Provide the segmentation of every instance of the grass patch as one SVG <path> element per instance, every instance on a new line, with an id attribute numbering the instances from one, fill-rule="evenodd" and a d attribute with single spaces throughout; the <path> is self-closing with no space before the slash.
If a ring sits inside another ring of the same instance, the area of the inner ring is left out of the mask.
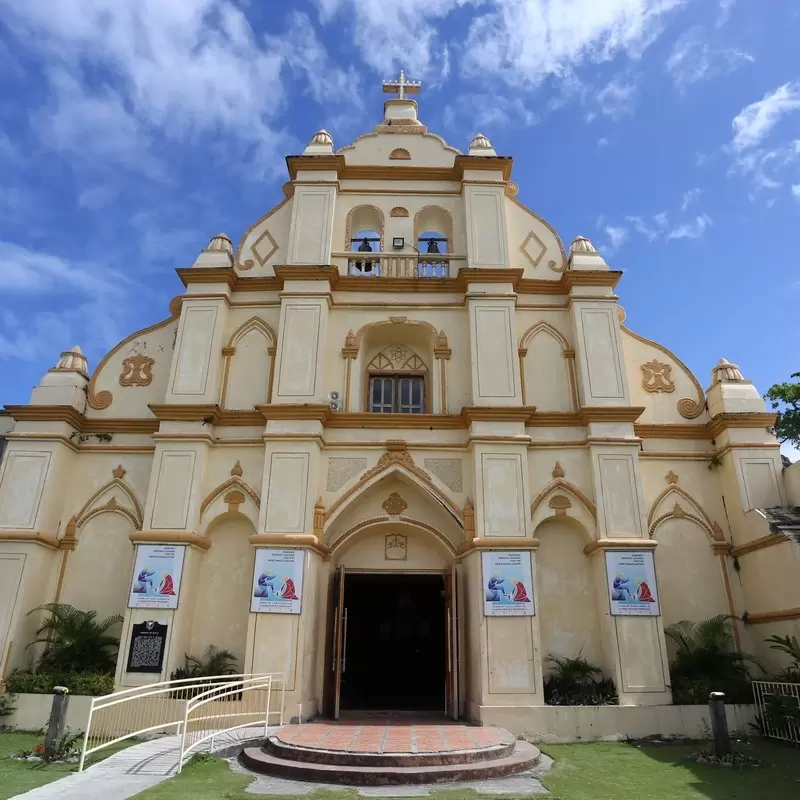
<path id="1" fill-rule="evenodd" d="M 699 750 L 698 743 L 660 744 L 597 743 L 545 746 L 544 751 L 555 759 L 554 769 L 542 779 L 552 795 L 536 796 L 553 800 L 619 800 L 624 797 L 645 797 L 649 800 L 757 800 L 800 797 L 800 755 L 797 748 L 770 742 L 755 741 L 736 744 L 738 749 L 761 762 L 759 768 L 694 763 L 688 757 Z M 253 778 L 232 772 L 226 760 L 202 755 L 190 761 L 181 774 L 135 796 L 135 800 L 251 800 L 258 795 L 247 794 L 245 789 Z M 337 790 L 320 789 L 307 795 L 269 795 L 269 800 L 355 800 L 360 797 L 355 789 Z M 475 792 L 443 788 L 431 794 L 433 800 L 477 800 L 483 796 Z M 503 794 L 504 800 L 514 796 Z"/>
<path id="2" fill-rule="evenodd" d="M 50 764 L 22 761 L 10 758 L 12 754 L 22 749 L 32 749 L 44 740 L 43 733 L 19 732 L 1 732 L 0 737 L 0 800 L 9 800 L 24 792 L 47 784 L 64 777 L 77 770 L 77 764 Z M 122 743 L 100 752 L 92 764 L 136 742 L 131 741 Z"/>
<path id="3" fill-rule="evenodd" d="M 543 777 L 543 782 L 557 800 L 617 800 L 621 797 L 646 797 L 650 800 L 763 800 L 767 798 L 800 797 L 800 753 L 797 748 L 760 740 L 735 744 L 735 748 L 762 763 L 759 768 L 696 763 L 688 757 L 699 750 L 697 743 L 676 745 L 632 744 L 613 742 L 544 746 L 543 750 L 555 760 L 554 768 Z"/>

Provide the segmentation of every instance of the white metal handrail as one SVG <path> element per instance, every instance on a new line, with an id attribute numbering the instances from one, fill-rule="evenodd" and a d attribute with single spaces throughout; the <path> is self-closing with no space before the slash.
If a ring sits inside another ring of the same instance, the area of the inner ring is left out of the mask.
<path id="1" fill-rule="evenodd" d="M 800 683 L 794 683 L 763 681 L 752 681 L 754 701 L 762 732 L 765 737 L 796 743 L 800 743 Z"/>
<path id="2" fill-rule="evenodd" d="M 165 681 L 122 690 L 92 700 L 83 741 L 79 770 L 83 771 L 87 756 L 125 740 L 150 734 L 181 734 L 181 767 L 187 740 L 187 724 L 191 720 L 188 750 L 196 749 L 201 742 L 195 742 L 193 736 L 201 729 L 194 724 L 204 720 L 206 730 L 213 726 L 225 724 L 226 728 L 211 730 L 211 736 L 251 725 L 254 719 L 262 720 L 266 727 L 272 717 L 278 717 L 279 724 L 283 724 L 285 678 L 283 673 L 262 673 L 212 676 Z M 214 703 L 225 708 L 207 707 L 205 717 L 193 717 L 189 711 Z M 227 724 L 238 715 L 240 722 L 232 725 Z M 203 734 L 203 742 L 211 737 Z"/>

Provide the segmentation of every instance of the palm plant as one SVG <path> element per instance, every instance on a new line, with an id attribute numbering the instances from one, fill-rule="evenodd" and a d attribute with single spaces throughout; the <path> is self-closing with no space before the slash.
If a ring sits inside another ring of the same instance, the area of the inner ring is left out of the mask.
<path id="1" fill-rule="evenodd" d="M 665 627 L 665 635 L 675 648 L 675 659 L 670 663 L 673 697 L 676 703 L 694 704 L 707 702 L 711 691 L 723 691 L 732 702 L 747 702 L 751 695 L 748 665 L 752 664 L 763 670 L 756 657 L 735 650 L 732 628 L 733 617 L 729 615 L 719 615 L 697 622 L 684 620 Z"/>
<path id="2" fill-rule="evenodd" d="M 783 653 L 791 658 L 793 663 L 789 666 L 780 671 L 777 677 L 782 680 L 787 682 L 800 683 L 800 641 L 794 636 L 789 636 L 781 637 L 777 635 L 772 635 L 764 641 L 770 645 L 770 649 L 776 650 Z"/>
<path id="3" fill-rule="evenodd" d="M 109 630 L 123 621 L 122 615 L 113 615 L 98 621 L 96 611 L 83 611 L 65 603 L 48 603 L 32 609 L 28 615 L 44 611 L 48 613 L 35 633 L 38 638 L 28 645 L 44 644 L 45 648 L 39 663 L 39 670 L 56 670 L 60 672 L 78 671 L 111 674 L 115 670 L 119 638 L 109 634 Z"/>
<path id="4" fill-rule="evenodd" d="M 237 657 L 230 651 L 226 649 L 220 649 L 210 644 L 200 657 L 189 654 L 184 654 L 184 665 L 175 669 L 170 675 L 170 680 L 179 680 L 197 678 L 212 678 L 217 676 L 228 676 L 238 674 Z M 182 699 L 200 694 L 218 683 L 228 683 L 224 677 L 215 680 L 204 681 L 199 685 L 192 688 L 180 688 L 172 695 Z M 242 698 L 240 693 L 226 694 L 223 699 L 233 700 Z"/>
<path id="5" fill-rule="evenodd" d="M 612 680 L 604 677 L 600 668 L 587 661 L 580 653 L 575 658 L 548 655 L 545 660 L 554 667 L 544 682 L 545 701 L 552 705 L 609 705 L 617 702 L 617 694 Z"/>

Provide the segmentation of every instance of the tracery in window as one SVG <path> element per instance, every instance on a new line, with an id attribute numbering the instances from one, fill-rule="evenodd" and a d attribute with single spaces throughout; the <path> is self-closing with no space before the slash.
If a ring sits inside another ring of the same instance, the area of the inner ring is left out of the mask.
<path id="1" fill-rule="evenodd" d="M 371 360 L 367 367 L 368 385 L 367 408 L 374 413 L 427 413 L 427 394 L 426 389 L 427 367 L 421 358 L 408 346 L 401 344 L 395 344 L 384 348 Z"/>

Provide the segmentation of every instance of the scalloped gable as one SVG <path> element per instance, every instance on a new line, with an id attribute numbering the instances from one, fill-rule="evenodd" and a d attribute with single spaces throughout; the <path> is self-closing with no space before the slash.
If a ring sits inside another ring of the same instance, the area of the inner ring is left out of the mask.
<path id="1" fill-rule="evenodd" d="M 567 257 L 561 240 L 554 228 L 534 212 L 512 196 L 507 196 L 505 201 L 509 247 L 512 265 L 524 267 L 524 277 L 549 280 L 557 280 L 567 267 Z"/>
<path id="2" fill-rule="evenodd" d="M 689 369 L 672 351 L 660 344 L 639 335 L 621 324 L 622 341 L 632 406 L 645 406 L 645 410 L 638 422 L 642 424 L 690 424 L 695 422 L 699 425 L 706 423 L 709 417 L 705 407 L 705 397 L 701 384 Z"/>
<path id="3" fill-rule="evenodd" d="M 344 156 L 347 165 L 398 165 L 422 167 L 452 168 L 455 162 L 455 157 L 461 154 L 459 150 L 448 145 L 442 137 L 428 132 L 412 133 L 395 133 L 376 131 L 359 136 L 354 143 L 340 149 L 337 153 Z M 411 158 L 399 160 L 390 156 L 395 150 L 406 150 Z"/>
<path id="4" fill-rule="evenodd" d="M 92 375 L 88 387 L 88 400 L 86 414 L 87 418 L 106 417 L 117 419 L 142 418 L 154 419 L 148 404 L 162 402 L 167 390 L 175 340 L 179 321 L 177 306 L 176 315 L 132 334 L 114 347 L 99 362 Z"/>
<path id="5" fill-rule="evenodd" d="M 274 275 L 274 265 L 286 263 L 288 242 L 291 222 L 292 196 L 292 184 L 284 185 L 285 198 L 250 226 L 241 237 L 235 256 L 236 269 L 249 275 Z"/>

